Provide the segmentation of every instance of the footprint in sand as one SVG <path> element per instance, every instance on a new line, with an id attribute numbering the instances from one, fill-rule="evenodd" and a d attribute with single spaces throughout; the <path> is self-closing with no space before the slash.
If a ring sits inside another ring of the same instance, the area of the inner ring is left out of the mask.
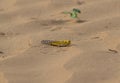
<path id="1" fill-rule="evenodd" d="M 15 36 L 19 35 L 19 33 L 9 32 L 0 32 L 0 36 L 3 37 L 8 37 Z"/>
<path id="2" fill-rule="evenodd" d="M 0 51 L 0 54 L 3 54 L 5 52 Z"/>
<path id="3" fill-rule="evenodd" d="M 0 51 L 0 58 L 4 58 L 6 56 L 2 55 L 5 53 L 2 51 Z"/>
<path id="4" fill-rule="evenodd" d="M 0 36 L 5 36 L 6 34 L 7 33 L 1 32 L 0 31 Z"/>

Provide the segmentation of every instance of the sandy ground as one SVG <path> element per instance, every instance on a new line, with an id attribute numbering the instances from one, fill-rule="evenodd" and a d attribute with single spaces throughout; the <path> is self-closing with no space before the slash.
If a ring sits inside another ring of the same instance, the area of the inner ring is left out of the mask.
<path id="1" fill-rule="evenodd" d="M 85 0 L 81 1 L 77 0 L 22 0 L 0 0 L 0 83 L 120 83 L 120 0 Z M 40 41 L 45 39 L 50 40 L 48 39 L 55 40 L 61 40 L 68 39 L 72 41 L 71 46 L 67 47 L 55 47 L 44 45 L 42 45 Z M 79 16 L 79 22 L 76 22 L 71 18 L 67 15 L 60 13 L 64 11 L 69 11 L 73 9 L 73 8 L 77 8 L 81 10 L 82 13 Z"/>

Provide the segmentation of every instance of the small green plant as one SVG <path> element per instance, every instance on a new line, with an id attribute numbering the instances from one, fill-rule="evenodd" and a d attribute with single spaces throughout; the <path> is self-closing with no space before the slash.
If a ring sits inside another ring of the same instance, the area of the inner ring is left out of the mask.
<path id="1" fill-rule="evenodd" d="M 78 13 L 82 13 L 81 12 L 79 9 L 73 8 L 72 12 L 62 12 L 65 14 L 69 14 L 71 18 L 78 18 Z"/>

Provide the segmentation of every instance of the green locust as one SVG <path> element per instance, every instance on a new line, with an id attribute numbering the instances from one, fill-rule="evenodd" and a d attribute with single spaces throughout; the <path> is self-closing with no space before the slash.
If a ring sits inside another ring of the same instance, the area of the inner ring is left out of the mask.
<path id="1" fill-rule="evenodd" d="M 78 18 L 78 13 L 82 13 L 81 12 L 79 9 L 73 8 L 72 12 L 63 12 L 64 14 L 68 14 L 73 18 Z"/>

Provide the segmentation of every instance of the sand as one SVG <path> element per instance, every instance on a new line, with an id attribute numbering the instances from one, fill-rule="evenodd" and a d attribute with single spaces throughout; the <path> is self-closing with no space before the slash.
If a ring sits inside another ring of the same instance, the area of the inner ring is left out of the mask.
<path id="1" fill-rule="evenodd" d="M 19 0 L 0 0 L 0 83 L 119 83 L 120 81 L 120 22 L 120 0 L 81 0 L 83 1 L 77 0 Z M 41 40 L 63 40 L 66 39 L 71 40 L 72 44 L 68 47 L 57 47 L 49 46 L 41 44 Z M 61 12 L 67 11 L 71 11 L 73 8 L 77 8 L 81 10 L 82 13 L 79 16 L 79 20 L 77 23 L 75 19 L 73 19 L 66 15 Z"/>

